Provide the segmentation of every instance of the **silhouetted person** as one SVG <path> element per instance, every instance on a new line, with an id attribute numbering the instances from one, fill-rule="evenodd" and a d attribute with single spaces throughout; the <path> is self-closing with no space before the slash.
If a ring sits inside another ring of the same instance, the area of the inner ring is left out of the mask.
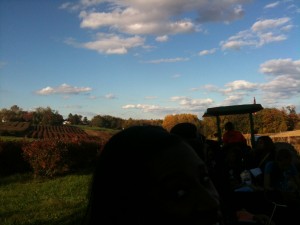
<path id="1" fill-rule="evenodd" d="M 300 214 L 300 185 L 299 172 L 295 166 L 293 160 L 293 156 L 291 150 L 286 148 L 282 148 L 277 151 L 275 156 L 275 160 L 267 162 L 265 168 L 264 183 L 264 187 L 267 192 L 270 199 L 275 202 L 281 204 L 286 205 L 286 207 L 281 207 L 277 210 L 277 214 L 275 214 L 275 218 L 278 225 L 282 225 L 287 224 L 286 217 L 290 219 L 289 224 L 297 224 L 299 223 L 298 219 Z"/>
<path id="2" fill-rule="evenodd" d="M 176 135 L 171 134 L 159 126 L 135 126 L 123 130 L 113 136 L 106 144 L 97 162 L 97 166 L 93 176 L 90 192 L 90 197 L 88 206 L 87 221 L 87 225 L 122 225 L 126 224 L 135 225 L 152 225 L 156 224 L 173 225 L 212 225 L 221 220 L 220 213 L 219 197 L 209 177 L 204 163 L 197 155 L 190 145 L 186 143 L 183 139 Z"/>
<path id="3" fill-rule="evenodd" d="M 186 140 L 194 149 L 198 155 L 202 160 L 205 160 L 204 151 L 205 153 L 205 136 L 198 132 L 198 130 L 195 124 L 187 122 L 182 122 L 184 123 L 179 123 L 175 125 L 175 126 L 171 128 L 170 133 L 178 135 Z"/>
<path id="4" fill-rule="evenodd" d="M 222 139 L 224 145 L 228 144 L 233 143 L 239 142 L 244 144 L 247 145 L 247 142 L 245 138 L 241 132 L 236 130 L 235 129 L 234 124 L 231 122 L 227 122 L 225 125 L 225 132 Z"/>
<path id="5" fill-rule="evenodd" d="M 257 139 L 255 147 L 251 153 L 252 153 L 251 163 L 251 168 L 254 169 L 256 168 L 260 170 L 260 174 L 259 174 L 254 177 L 254 181 L 256 185 L 263 187 L 264 185 L 264 174 L 265 166 L 269 161 L 273 161 L 275 158 L 275 154 L 276 152 L 274 143 L 270 136 L 269 136 L 263 135 L 265 136 L 261 136 Z"/>

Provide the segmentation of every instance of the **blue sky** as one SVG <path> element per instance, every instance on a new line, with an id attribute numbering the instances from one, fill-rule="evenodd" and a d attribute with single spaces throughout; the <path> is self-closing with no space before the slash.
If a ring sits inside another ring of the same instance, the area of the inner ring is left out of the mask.
<path id="1" fill-rule="evenodd" d="M 86 116 L 90 119 L 96 115 L 109 115 L 126 119 L 162 119 L 169 114 L 191 113 L 196 115 L 201 119 L 204 112 L 208 107 L 253 103 L 253 98 L 264 107 L 274 107 L 279 108 L 294 104 L 300 112 L 300 2 L 296 0 L 263 1 L 253 0 L 120 0 L 86 0 L 72 1 L 50 0 L 0 0 L 0 108 L 9 108 L 16 104 L 24 110 L 31 111 L 38 107 L 50 107 L 65 117 L 70 113 Z"/>

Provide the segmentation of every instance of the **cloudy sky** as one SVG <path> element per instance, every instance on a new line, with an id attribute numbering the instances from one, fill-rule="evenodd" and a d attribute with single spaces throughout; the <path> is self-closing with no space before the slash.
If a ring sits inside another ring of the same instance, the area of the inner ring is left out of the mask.
<path id="1" fill-rule="evenodd" d="M 50 107 L 66 117 L 71 113 L 86 116 L 90 119 L 96 115 L 109 115 L 122 118 L 147 119 L 163 119 L 167 114 L 190 113 L 195 114 L 201 119 L 205 110 L 210 107 L 253 103 L 253 98 L 264 107 L 274 107 L 279 108 L 294 105 L 300 113 L 300 2 L 296 0 L 173 0 L 83 0 L 76 1 L 49 0 L 0 0 L 0 109 L 9 108 L 15 104 L 25 110 L 33 110 L 37 107 Z"/>

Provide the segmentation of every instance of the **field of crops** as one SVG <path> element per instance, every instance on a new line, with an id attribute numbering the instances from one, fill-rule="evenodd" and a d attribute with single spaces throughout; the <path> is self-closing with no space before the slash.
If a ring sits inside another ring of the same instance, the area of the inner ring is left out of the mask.
<path id="1" fill-rule="evenodd" d="M 30 138 L 37 139 L 49 139 L 47 138 L 53 139 L 57 138 L 58 139 L 91 139 L 95 140 L 97 138 L 88 134 L 82 129 L 78 127 L 68 125 L 50 126 L 38 125 L 32 126 L 27 122 L 8 122 L 4 123 L 0 123 L 0 136 L 13 136 Z"/>
<path id="2" fill-rule="evenodd" d="M 28 130 L 29 132 L 30 127 L 30 123 L 28 122 L 6 122 L 4 123 L 0 123 L 0 135 L 11 135 L 20 136 L 24 135 Z"/>
<path id="3" fill-rule="evenodd" d="M 36 125 L 38 126 L 33 126 L 30 132 L 28 132 L 27 137 L 32 138 L 44 139 L 45 138 L 89 138 L 89 135 L 86 133 L 81 129 L 77 127 L 71 126 L 64 126 L 66 125 L 58 126 L 48 126 Z"/>

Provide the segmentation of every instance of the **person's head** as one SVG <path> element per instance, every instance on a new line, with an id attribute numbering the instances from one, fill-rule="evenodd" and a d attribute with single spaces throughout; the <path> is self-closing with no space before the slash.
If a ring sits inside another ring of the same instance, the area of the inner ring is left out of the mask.
<path id="1" fill-rule="evenodd" d="M 98 160 L 92 183 L 89 210 L 90 224 L 113 225 L 125 224 L 138 225 L 168 224 L 177 225 L 210 225 L 215 224 L 219 214 L 219 202 L 218 195 L 207 174 L 206 168 L 202 160 L 198 157 L 193 149 L 181 138 L 168 132 L 161 127 L 157 126 L 134 126 L 121 131 L 113 136 L 105 146 Z"/>
<path id="2" fill-rule="evenodd" d="M 187 122 L 183 122 L 175 125 L 171 128 L 170 133 L 173 134 L 177 135 L 185 139 L 193 148 L 196 152 L 200 158 L 204 160 L 205 144 L 204 146 L 205 141 L 201 134 L 201 137 L 196 125 L 192 123 Z"/>
<path id="3" fill-rule="evenodd" d="M 271 154 L 275 153 L 275 145 L 273 141 L 270 136 L 268 136 L 264 135 L 266 136 L 261 136 L 257 139 L 255 147 L 257 153 L 263 153 L 261 154 L 271 153 Z"/>
<path id="4" fill-rule="evenodd" d="M 187 122 L 183 122 L 175 125 L 171 128 L 170 133 L 175 134 L 187 139 L 194 139 L 198 138 L 198 131 L 196 125 L 192 123 Z"/>
<path id="5" fill-rule="evenodd" d="M 224 127 L 226 131 L 229 131 L 234 130 L 234 124 L 232 122 L 228 122 L 224 124 L 226 125 Z"/>

